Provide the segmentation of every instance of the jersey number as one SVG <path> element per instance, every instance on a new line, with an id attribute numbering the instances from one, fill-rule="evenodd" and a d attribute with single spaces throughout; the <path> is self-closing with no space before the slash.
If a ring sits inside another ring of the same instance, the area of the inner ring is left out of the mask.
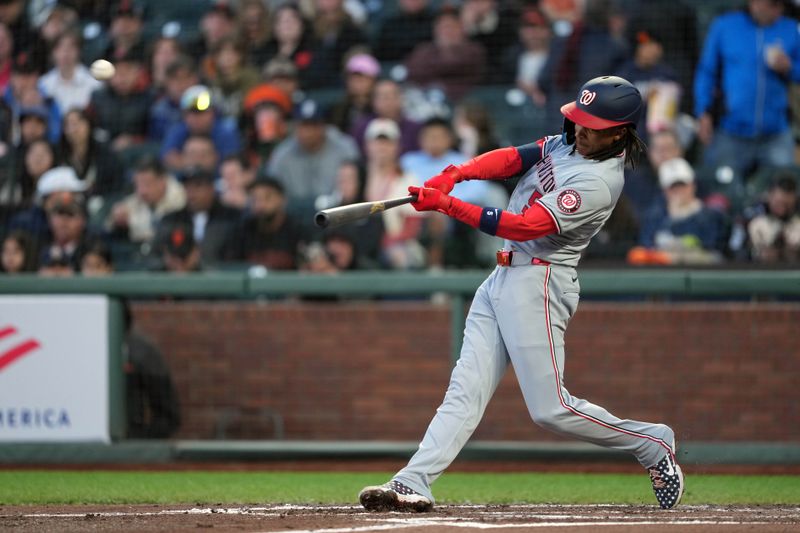
<path id="1" fill-rule="evenodd" d="M 536 191 L 534 191 L 532 195 L 528 198 L 527 205 L 523 207 L 522 212 L 523 216 L 527 210 L 532 206 L 534 202 L 543 196 L 540 192 Z"/>

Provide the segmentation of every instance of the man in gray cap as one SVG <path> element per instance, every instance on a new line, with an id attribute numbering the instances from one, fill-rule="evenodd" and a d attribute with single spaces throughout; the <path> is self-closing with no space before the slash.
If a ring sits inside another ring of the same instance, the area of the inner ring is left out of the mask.
<path id="1" fill-rule="evenodd" d="M 336 177 L 339 166 L 345 161 L 359 159 L 358 149 L 353 139 L 325 122 L 322 111 L 318 103 L 312 100 L 306 100 L 295 108 L 294 116 L 296 123 L 294 132 L 276 147 L 267 168 L 267 173 L 275 177 L 283 184 L 291 211 L 312 208 L 314 199 L 319 196 L 333 193 L 336 185 Z"/>

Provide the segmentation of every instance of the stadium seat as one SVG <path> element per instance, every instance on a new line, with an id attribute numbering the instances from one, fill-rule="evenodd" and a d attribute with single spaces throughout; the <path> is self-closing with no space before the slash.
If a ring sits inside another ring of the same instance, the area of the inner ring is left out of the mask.
<path id="1" fill-rule="evenodd" d="M 83 36 L 81 54 L 81 61 L 87 65 L 97 59 L 101 58 L 110 42 L 110 39 L 106 30 L 97 21 L 85 21 L 82 25 L 81 31 Z"/>
<path id="2" fill-rule="evenodd" d="M 746 194 L 748 199 L 752 200 L 756 200 L 762 196 L 769 188 L 775 178 L 781 175 L 786 175 L 793 176 L 797 184 L 800 185 L 800 167 L 794 166 L 792 167 L 762 167 L 751 176 L 746 184 Z"/>
<path id="3" fill-rule="evenodd" d="M 343 97 L 344 93 L 344 89 L 336 87 L 338 88 L 323 88 L 311 89 L 306 91 L 306 97 L 317 102 L 321 109 L 327 111 Z"/>
<path id="4" fill-rule="evenodd" d="M 160 19 L 166 21 L 171 20 L 188 22 L 193 21 L 197 25 L 203 16 L 210 8 L 213 3 L 212 0 L 171 0 L 167 1 L 159 0 L 144 0 L 143 3 L 147 18 L 153 20 Z"/>
<path id="5" fill-rule="evenodd" d="M 545 129 L 545 109 L 535 105 L 528 95 L 517 89 L 506 85 L 501 86 L 485 86 L 474 89 L 465 97 L 463 101 L 477 101 L 490 110 L 496 134 L 501 144 L 511 144 L 518 145 L 533 141 L 549 133 Z"/>

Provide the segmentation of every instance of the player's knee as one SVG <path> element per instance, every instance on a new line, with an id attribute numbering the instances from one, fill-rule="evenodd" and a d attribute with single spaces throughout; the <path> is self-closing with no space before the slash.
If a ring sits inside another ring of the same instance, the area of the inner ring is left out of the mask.
<path id="1" fill-rule="evenodd" d="M 539 409 L 531 413 L 533 421 L 538 425 L 546 429 L 557 430 L 563 424 L 567 414 L 567 411 L 560 406 L 551 408 Z"/>

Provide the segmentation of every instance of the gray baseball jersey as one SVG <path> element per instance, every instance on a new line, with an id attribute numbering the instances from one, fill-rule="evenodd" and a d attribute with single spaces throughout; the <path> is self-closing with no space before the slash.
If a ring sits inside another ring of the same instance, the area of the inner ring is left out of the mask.
<path id="1" fill-rule="evenodd" d="M 621 193 L 624 182 L 624 157 L 617 157 L 602 161 L 586 159 L 578 153 L 572 153 L 573 146 L 564 143 L 561 136 L 546 137 L 542 147 L 543 158 L 522 176 L 512 195 L 507 210 L 513 213 L 522 214 L 537 201 L 552 215 L 559 233 L 524 242 L 505 241 L 505 249 L 522 251 L 528 255 L 559 265 L 576 266 L 583 251 L 611 214 Z"/>
<path id="2" fill-rule="evenodd" d="M 394 478 L 432 500 L 431 485 L 455 458 L 477 426 L 508 365 L 512 364 L 531 417 L 539 425 L 560 434 L 633 454 L 644 467 L 651 467 L 667 454 L 674 453 L 674 433 L 667 425 L 618 418 L 603 408 L 570 394 L 564 386 L 564 333 L 578 306 L 580 288 L 575 267 L 582 252 L 610 215 L 622 191 L 624 157 L 616 157 L 602 161 L 586 159 L 563 142 L 560 136 L 545 138 L 540 160 L 523 175 L 511 198 L 508 211 L 521 215 L 537 201 L 553 216 L 558 233 L 523 242 L 506 241 L 506 249 L 516 250 L 530 259 L 515 266 L 498 266 L 476 292 L 467 318 L 463 346 L 442 405 L 438 408 L 416 453 Z M 534 151 L 530 145 L 519 150 L 528 154 Z M 538 258 L 546 263 L 531 264 L 530 258 Z"/>

